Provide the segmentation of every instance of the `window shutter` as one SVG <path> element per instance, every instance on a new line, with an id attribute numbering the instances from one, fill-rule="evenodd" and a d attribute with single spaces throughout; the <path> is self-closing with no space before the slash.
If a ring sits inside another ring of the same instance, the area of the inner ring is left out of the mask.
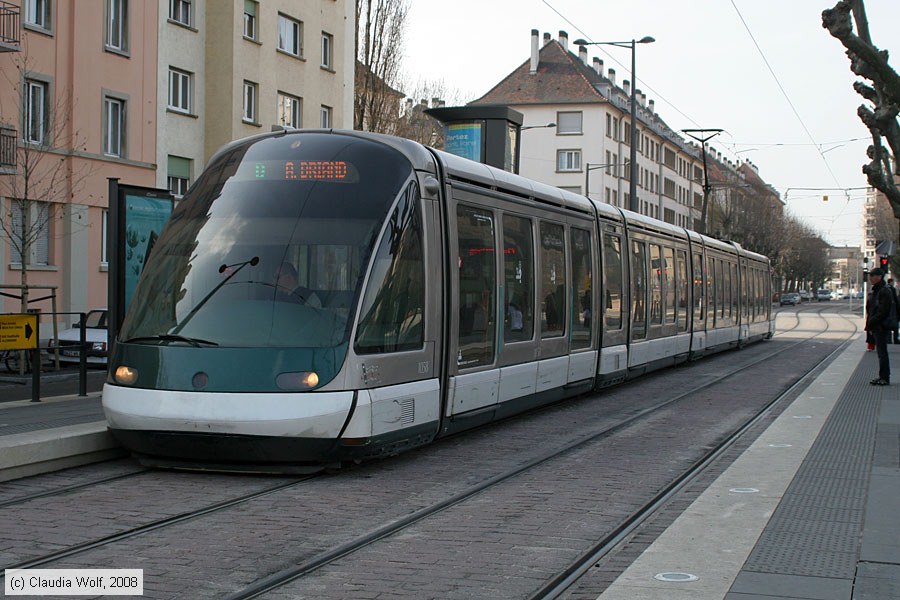
<path id="1" fill-rule="evenodd" d="M 249 0 L 245 0 L 244 5 L 245 3 L 244 12 L 251 16 L 256 17 L 256 2 Z"/>
<path id="2" fill-rule="evenodd" d="M 559 133 L 582 133 L 582 112 L 557 112 L 557 129 Z"/>
<path id="3" fill-rule="evenodd" d="M 190 179 L 190 160 L 185 158 L 169 155 L 168 160 L 167 177 L 175 177 L 185 179 Z"/>

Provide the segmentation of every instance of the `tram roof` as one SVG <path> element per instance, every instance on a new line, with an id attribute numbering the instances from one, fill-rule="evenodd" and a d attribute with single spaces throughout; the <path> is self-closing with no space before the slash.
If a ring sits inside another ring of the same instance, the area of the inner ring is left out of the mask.
<path id="1" fill-rule="evenodd" d="M 469 180 L 488 187 L 548 202 L 583 213 L 594 214 L 591 202 L 587 198 L 510 172 L 477 162 L 440 150 L 434 150 L 449 174 L 458 178 Z"/>

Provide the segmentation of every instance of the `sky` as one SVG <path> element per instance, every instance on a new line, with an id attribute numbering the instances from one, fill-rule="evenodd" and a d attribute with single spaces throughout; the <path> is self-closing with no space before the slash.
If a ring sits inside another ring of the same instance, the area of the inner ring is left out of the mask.
<path id="1" fill-rule="evenodd" d="M 720 128 L 726 130 L 708 144 L 731 160 L 749 160 L 757 166 L 761 177 L 779 191 L 789 211 L 821 233 L 832 245 L 861 245 L 866 180 L 861 171 L 871 137 L 855 113 L 864 100 L 851 88 L 855 79 L 842 45 L 821 26 L 821 12 L 838 0 L 588 0 L 411 0 L 403 54 L 408 94 L 421 82 L 440 81 L 461 104 L 480 97 L 530 57 L 530 30 L 548 31 L 555 40 L 562 29 L 568 33 L 570 50 L 578 51 L 572 42 L 580 37 L 591 41 L 625 41 L 651 35 L 656 43 L 637 46 L 636 64 L 638 88 L 655 101 L 656 111 L 674 131 L 689 128 Z M 900 0 L 865 0 L 872 38 L 877 47 L 891 51 L 891 64 L 900 71 Z M 590 46 L 589 58 L 597 56 L 617 72 L 617 80 L 630 79 L 630 50 L 606 46 Z"/>

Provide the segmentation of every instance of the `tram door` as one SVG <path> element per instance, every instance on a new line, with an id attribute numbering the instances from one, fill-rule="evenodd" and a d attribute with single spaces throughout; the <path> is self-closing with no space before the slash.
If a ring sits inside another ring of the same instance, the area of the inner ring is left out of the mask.
<path id="1" fill-rule="evenodd" d="M 355 386 L 359 389 L 356 411 L 371 411 L 371 436 L 379 436 L 399 429 L 422 428 L 436 428 L 440 410 L 439 369 L 435 366 L 436 350 L 440 342 L 442 280 L 440 270 L 429 267 L 440 262 L 436 193 L 432 199 L 427 191 L 420 195 L 418 182 L 412 180 L 397 202 L 382 230 L 372 263 L 359 313 L 354 349 L 357 361 Z"/>

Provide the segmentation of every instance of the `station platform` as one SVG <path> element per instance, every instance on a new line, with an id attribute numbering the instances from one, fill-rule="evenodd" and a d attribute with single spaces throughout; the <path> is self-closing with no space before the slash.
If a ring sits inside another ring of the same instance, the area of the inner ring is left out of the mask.
<path id="1" fill-rule="evenodd" d="M 876 352 L 865 352 L 864 335 L 859 334 L 730 467 L 708 488 L 601 595 L 600 600 L 900 600 L 900 346 L 888 345 L 893 377 L 891 386 L 868 385 L 879 374 Z"/>
<path id="2" fill-rule="evenodd" d="M 900 599 L 900 346 L 889 345 L 893 382 L 888 388 L 868 385 L 877 374 L 876 352 L 866 352 L 861 333 L 818 375 L 748 449 L 667 528 L 646 551 L 601 594 L 601 600 L 883 600 Z M 0 403 L 0 482 L 125 454 L 106 431 L 98 392 L 85 397 L 69 396 L 43 399 L 39 404 L 26 401 Z"/>

